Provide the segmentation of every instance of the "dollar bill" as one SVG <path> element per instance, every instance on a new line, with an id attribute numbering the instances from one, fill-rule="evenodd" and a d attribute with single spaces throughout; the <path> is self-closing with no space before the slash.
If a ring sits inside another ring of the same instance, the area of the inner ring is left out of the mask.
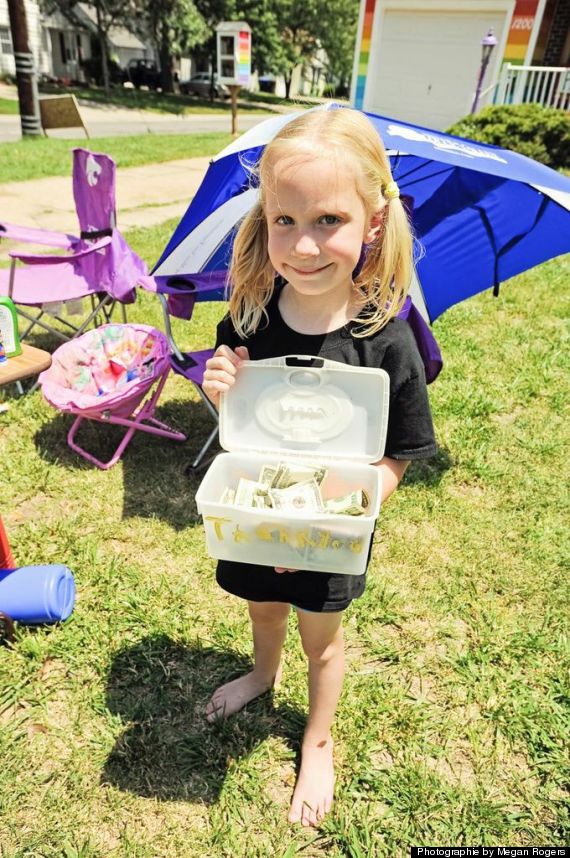
<path id="1" fill-rule="evenodd" d="M 273 508 L 285 511 L 310 512 L 323 512 L 324 508 L 319 486 L 315 479 L 309 479 L 281 489 L 277 488 L 269 489 L 269 497 Z"/>
<path id="2" fill-rule="evenodd" d="M 234 503 L 238 506 L 252 507 L 256 505 L 253 498 L 266 496 L 268 492 L 267 486 L 256 481 L 243 478 L 240 478 L 235 494 Z"/>
<path id="3" fill-rule="evenodd" d="M 219 503 L 226 504 L 233 504 L 235 501 L 235 490 L 229 487 L 226 487 L 223 492 Z"/>
<path id="4" fill-rule="evenodd" d="M 263 465 L 258 478 L 258 482 L 264 485 L 268 488 L 270 488 L 273 486 L 273 482 L 279 466 Z"/>
<path id="5" fill-rule="evenodd" d="M 370 504 L 370 497 L 364 489 L 360 489 L 343 496 L 329 499 L 324 502 L 325 511 L 335 514 L 353 515 L 355 516 L 365 514 Z"/>
<path id="6" fill-rule="evenodd" d="M 320 466 L 315 466 L 292 463 L 279 463 L 270 488 L 277 489 L 284 489 L 299 483 L 313 480 L 317 483 L 317 487 L 321 485 L 327 473 L 327 468 Z"/>

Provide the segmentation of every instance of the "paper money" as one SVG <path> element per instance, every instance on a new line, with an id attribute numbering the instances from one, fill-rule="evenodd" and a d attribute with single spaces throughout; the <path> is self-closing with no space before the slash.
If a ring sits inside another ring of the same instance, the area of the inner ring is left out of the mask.
<path id="1" fill-rule="evenodd" d="M 324 502 L 325 511 L 335 514 L 355 515 L 361 515 L 366 514 L 366 511 L 370 504 L 370 498 L 364 489 L 360 489 L 343 496 L 329 499 Z"/>
<path id="2" fill-rule="evenodd" d="M 273 508 L 288 511 L 317 512 L 323 512 L 324 508 L 319 487 L 315 479 L 310 479 L 295 484 L 282 489 L 270 489 L 268 493 Z"/>
<path id="3" fill-rule="evenodd" d="M 229 487 L 226 487 L 223 492 L 219 503 L 226 504 L 233 504 L 235 501 L 235 490 Z"/>
<path id="4" fill-rule="evenodd" d="M 266 496 L 268 491 L 267 487 L 263 484 L 256 481 L 241 478 L 236 489 L 234 501 L 235 505 L 249 507 L 258 506 L 259 504 L 253 502 L 255 498 Z"/>
<path id="5" fill-rule="evenodd" d="M 296 484 L 313 479 L 320 487 L 327 473 L 327 469 L 321 466 L 315 466 L 292 463 L 278 463 L 276 471 L 272 483 L 271 488 L 278 489 L 284 489 Z"/>
<path id="6" fill-rule="evenodd" d="M 273 486 L 273 482 L 279 466 L 274 466 L 264 465 L 261 469 L 258 480 L 258 482 L 264 484 L 267 488 L 271 488 Z"/>
<path id="7" fill-rule="evenodd" d="M 291 512 L 325 513 L 356 516 L 365 514 L 370 504 L 370 497 L 364 489 L 358 489 L 343 496 L 323 500 L 320 487 L 327 473 L 327 469 L 321 466 L 282 462 L 275 465 L 263 465 L 257 481 L 241 477 L 236 488 L 226 487 L 219 502 L 248 508 L 265 509 L 271 508 Z"/>

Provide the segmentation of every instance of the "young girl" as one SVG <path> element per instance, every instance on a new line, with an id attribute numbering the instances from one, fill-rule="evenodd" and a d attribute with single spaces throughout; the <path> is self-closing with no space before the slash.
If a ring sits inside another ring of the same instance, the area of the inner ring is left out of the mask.
<path id="1" fill-rule="evenodd" d="M 357 366 L 384 368 L 390 376 L 390 410 L 385 455 L 376 465 L 382 472 L 384 502 L 396 489 L 411 459 L 430 457 L 436 450 L 422 362 L 408 323 L 395 318 L 403 303 L 411 277 L 413 237 L 379 135 L 363 114 L 345 108 L 310 112 L 286 125 L 265 149 L 259 164 L 259 201 L 243 221 L 236 236 L 230 273 L 231 293 L 228 316 L 218 325 L 216 349 L 205 370 L 203 390 L 217 408 L 221 394 L 233 384 L 242 361 L 297 354 L 319 356 Z M 281 676 L 281 657 L 291 605 L 296 611 L 303 648 L 308 660 L 309 713 L 302 744 L 301 764 L 288 820 L 316 826 L 331 806 L 334 782 L 332 724 L 343 683 L 344 661 L 342 619 L 345 608 L 364 591 L 366 577 L 288 569 L 219 561 L 216 580 L 226 591 L 247 600 L 253 635 L 254 667 L 251 672 L 216 689 L 206 710 L 209 721 L 232 714 L 275 685 Z"/>

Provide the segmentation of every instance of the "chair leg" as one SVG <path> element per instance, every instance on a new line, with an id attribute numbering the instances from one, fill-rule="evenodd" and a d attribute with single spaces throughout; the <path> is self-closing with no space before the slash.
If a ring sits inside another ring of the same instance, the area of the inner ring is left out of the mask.
<path id="1" fill-rule="evenodd" d="M 42 328 L 52 335 L 56 336 L 67 343 L 72 337 L 63 333 L 45 322 L 41 321 L 41 317 L 46 314 L 42 311 L 36 318 L 23 310 L 18 305 L 17 309 L 18 315 L 26 319 L 31 322 L 21 338 L 22 340 L 25 339 L 36 325 Z"/>
<path id="2" fill-rule="evenodd" d="M 161 393 L 170 369 L 168 369 L 162 375 L 152 395 L 135 412 L 132 417 L 126 418 L 111 415 L 107 418 L 85 418 L 79 415 L 73 423 L 68 433 L 67 440 L 69 447 L 77 453 L 101 469 L 108 469 L 118 462 L 134 434 L 137 430 L 183 442 L 187 440 L 186 435 L 173 429 L 166 424 L 153 417 L 154 408 Z M 75 436 L 78 429 L 84 419 L 126 427 L 127 431 L 111 458 L 105 463 L 98 459 L 76 443 Z"/>
<path id="3" fill-rule="evenodd" d="M 218 426 L 214 427 L 214 428 L 195 459 L 187 468 L 185 472 L 187 474 L 197 469 L 202 461 L 205 455 L 216 438 L 218 434 Z"/>
<path id="4" fill-rule="evenodd" d="M 218 424 L 218 413 L 199 385 L 195 384 L 195 386 L 210 414 L 213 418 L 216 424 L 209 436 L 192 463 L 187 466 L 184 473 L 188 475 L 199 467 L 210 447 L 217 437 L 219 429 Z"/>
<path id="5" fill-rule="evenodd" d="M 81 447 L 75 441 L 75 435 L 79 427 L 85 418 L 79 416 L 73 423 L 68 433 L 67 442 L 69 447 L 84 458 L 101 469 L 106 470 L 113 466 L 120 458 L 124 450 L 130 441 L 137 427 L 131 427 L 127 432 L 111 458 L 105 463 L 98 459 Z"/>

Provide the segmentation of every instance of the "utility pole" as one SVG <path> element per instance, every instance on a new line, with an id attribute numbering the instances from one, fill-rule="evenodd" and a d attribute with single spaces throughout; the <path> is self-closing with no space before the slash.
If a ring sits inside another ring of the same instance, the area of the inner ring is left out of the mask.
<path id="1" fill-rule="evenodd" d="M 24 136 L 34 136 L 41 135 L 42 131 L 40 116 L 36 74 L 34 68 L 34 58 L 29 46 L 29 40 L 24 0 L 8 0 L 8 7 L 15 62 L 22 134 Z"/>

